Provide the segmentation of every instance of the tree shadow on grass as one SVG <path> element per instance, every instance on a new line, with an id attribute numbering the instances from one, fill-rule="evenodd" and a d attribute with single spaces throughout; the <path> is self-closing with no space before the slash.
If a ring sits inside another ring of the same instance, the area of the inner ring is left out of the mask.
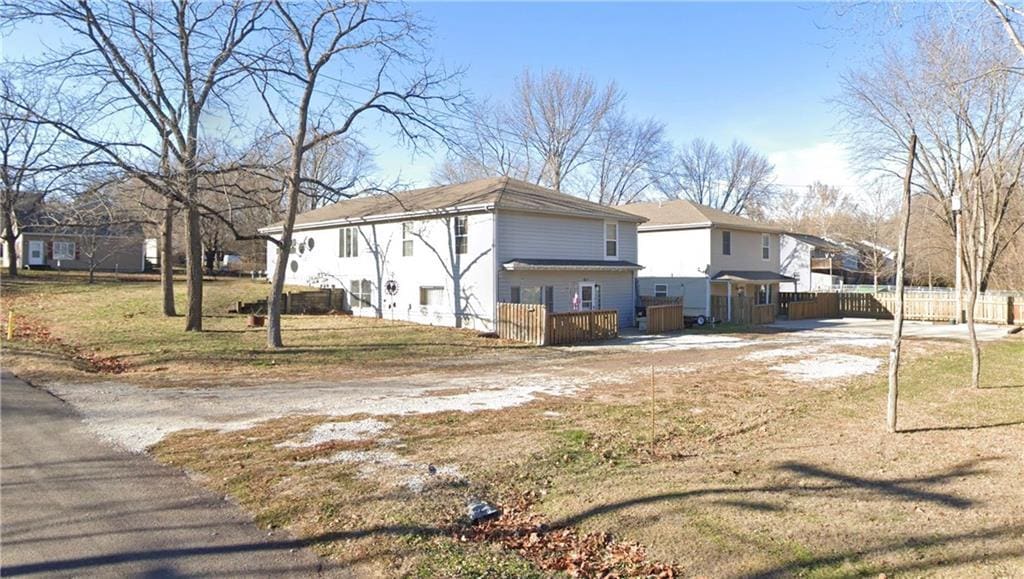
<path id="1" fill-rule="evenodd" d="M 788 462 L 777 466 L 778 470 L 823 482 L 811 488 L 790 484 L 738 487 L 718 486 L 679 492 L 649 495 L 597 506 L 552 522 L 548 528 L 575 526 L 594 517 L 642 505 L 672 503 L 705 497 L 722 497 L 715 504 L 760 512 L 783 511 L 787 507 L 760 501 L 751 501 L 736 495 L 751 493 L 779 494 L 782 498 L 796 496 L 818 496 L 831 491 L 831 498 L 840 502 L 849 501 L 848 493 L 866 493 L 880 500 L 923 502 L 964 511 L 976 503 L 972 500 L 934 488 L 949 480 L 985 474 L 979 464 L 999 458 L 992 457 L 964 462 L 930 476 L 901 478 L 869 478 L 844 473 L 800 462 Z M 867 541 L 851 550 L 810 557 L 803 555 L 751 573 L 751 577 L 785 576 L 819 568 L 833 567 L 870 556 L 881 557 L 927 547 L 941 550 L 941 554 L 886 566 L 886 571 L 922 572 L 951 564 L 1000 560 L 1024 555 L 1024 547 L 1018 545 L 984 549 L 984 542 L 1018 539 L 1024 531 L 1024 524 L 1019 524 L 953 533 L 910 536 L 889 542 Z M 118 552 L 104 555 L 51 560 L 5 566 L 5 575 L 14 576 L 35 573 L 53 573 L 102 569 L 107 566 L 142 562 L 171 563 L 176 559 L 288 550 L 356 539 L 377 537 L 424 538 L 451 534 L 455 527 L 444 525 L 379 525 L 358 529 L 325 533 L 300 539 L 284 539 L 216 545 L 199 545 Z M 960 545 L 985 551 L 975 553 L 957 554 L 954 549 Z M 265 570 L 249 569 L 260 574 Z"/>
<path id="2" fill-rule="evenodd" d="M 999 428 L 1024 425 L 1024 420 L 1012 421 L 997 423 L 977 425 L 957 426 L 948 426 L 926 427 L 901 429 L 897 432 L 906 434 L 926 432 L 959 431 L 966 431 Z"/>

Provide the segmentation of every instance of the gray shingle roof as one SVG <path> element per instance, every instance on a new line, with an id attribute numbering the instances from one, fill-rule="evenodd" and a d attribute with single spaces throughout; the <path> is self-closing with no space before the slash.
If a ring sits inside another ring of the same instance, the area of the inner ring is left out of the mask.
<path id="1" fill-rule="evenodd" d="M 677 226 L 681 228 L 698 227 L 723 226 L 762 231 L 782 231 L 778 227 L 758 222 L 748 218 L 682 199 L 668 201 L 637 203 L 620 206 L 623 210 L 643 217 L 649 220 L 640 229 L 656 229 Z"/>
<path id="2" fill-rule="evenodd" d="M 481 206 L 492 205 L 500 209 L 611 219 L 623 221 L 644 222 L 642 217 L 533 184 L 506 177 L 472 181 L 464 183 L 415 189 L 396 193 L 375 195 L 344 200 L 297 216 L 296 226 L 309 226 L 326 222 L 398 219 L 409 213 L 455 212 Z M 267 227 L 271 229 L 281 227 L 280 222 Z"/>

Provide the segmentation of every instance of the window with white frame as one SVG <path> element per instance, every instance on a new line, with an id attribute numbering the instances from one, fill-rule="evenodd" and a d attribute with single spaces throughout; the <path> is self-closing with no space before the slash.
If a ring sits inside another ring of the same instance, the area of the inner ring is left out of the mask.
<path id="1" fill-rule="evenodd" d="M 52 244 L 52 259 L 57 260 L 71 260 L 75 259 L 75 243 L 68 241 L 54 241 Z"/>
<path id="2" fill-rule="evenodd" d="M 772 303 L 772 294 L 770 285 L 765 284 L 758 287 L 757 298 L 757 305 L 764 305 Z"/>
<path id="3" fill-rule="evenodd" d="M 372 284 L 370 280 L 352 280 L 350 284 L 350 301 L 352 307 L 370 307 L 372 300 Z"/>
<path id="4" fill-rule="evenodd" d="M 549 311 L 553 311 L 554 300 L 553 297 L 553 286 L 511 286 L 511 303 L 519 303 L 545 305 Z"/>
<path id="5" fill-rule="evenodd" d="M 444 297 L 444 288 L 440 286 L 421 286 L 419 289 L 421 306 L 439 306 L 443 305 Z"/>
<path id="6" fill-rule="evenodd" d="M 605 257 L 618 257 L 618 222 L 611 222 L 609 223 L 605 223 Z"/>
<path id="7" fill-rule="evenodd" d="M 762 233 L 761 237 L 762 247 L 762 260 L 770 260 L 770 235 L 766 233 Z"/>
<path id="8" fill-rule="evenodd" d="M 454 225 L 455 248 L 457 254 L 464 254 L 468 253 L 468 216 L 458 216 L 455 218 Z"/>
<path id="9" fill-rule="evenodd" d="M 654 293 L 655 297 L 668 297 L 668 284 L 655 284 L 654 289 Z"/>
<path id="10" fill-rule="evenodd" d="M 731 231 L 722 231 L 722 255 L 731 255 Z"/>
<path id="11" fill-rule="evenodd" d="M 413 232 L 413 222 L 406 222 L 402 224 L 402 255 L 405 257 L 413 256 L 414 245 Z"/>
<path id="12" fill-rule="evenodd" d="M 354 227 L 340 228 L 339 241 L 339 257 L 345 258 L 358 257 L 358 229 Z"/>

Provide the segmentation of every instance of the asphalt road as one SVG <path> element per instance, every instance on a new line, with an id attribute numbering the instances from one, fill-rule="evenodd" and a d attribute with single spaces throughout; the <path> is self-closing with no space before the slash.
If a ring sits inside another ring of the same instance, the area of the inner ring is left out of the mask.
<path id="1" fill-rule="evenodd" d="M 0 455 L 0 573 L 4 576 L 41 575 L 51 576 L 218 577 L 305 577 L 337 574 L 336 570 L 323 571 L 320 559 L 286 533 L 260 531 L 237 506 L 197 486 L 182 472 L 157 464 L 147 456 L 128 453 L 104 443 L 88 432 L 75 412 L 65 402 L 4 372 L 0 377 Z"/>

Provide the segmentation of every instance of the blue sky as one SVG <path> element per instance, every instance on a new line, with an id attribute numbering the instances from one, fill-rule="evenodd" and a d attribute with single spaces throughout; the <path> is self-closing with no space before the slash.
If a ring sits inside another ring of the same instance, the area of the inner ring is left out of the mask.
<path id="1" fill-rule="evenodd" d="M 802 186 L 815 179 L 851 186 L 855 180 L 846 161 L 831 99 L 839 95 L 839 76 L 877 54 L 870 39 L 848 33 L 857 22 L 838 13 L 834 5 L 794 3 L 520 3 L 416 3 L 412 6 L 434 26 L 433 44 L 435 56 L 450 64 L 468 67 L 463 86 L 476 96 L 500 99 L 511 89 L 514 76 L 525 68 L 541 70 L 555 67 L 588 73 L 601 81 L 616 81 L 627 94 L 627 107 L 634 115 L 655 117 L 666 124 L 669 136 L 679 144 L 699 136 L 724 144 L 740 138 L 770 156 L 777 166 L 780 184 Z M 400 170 L 408 180 L 427 180 L 434 160 L 380 150 L 381 170 L 390 173 Z"/>
<path id="2" fill-rule="evenodd" d="M 838 4 L 785 2 L 705 3 L 518 2 L 416 2 L 410 5 L 432 28 L 431 42 L 433 57 L 449 66 L 466 68 L 462 84 L 473 96 L 500 100 L 512 89 L 514 77 L 525 69 L 537 71 L 554 68 L 590 74 L 600 82 L 615 81 L 627 95 L 626 108 L 637 117 L 653 117 L 665 123 L 669 138 L 679 144 L 700 136 L 725 146 L 734 139 L 745 140 L 776 163 L 778 183 L 799 188 L 817 180 L 856 189 L 856 175 L 848 164 L 832 100 L 840 94 L 840 75 L 878 56 L 881 30 L 873 20 L 896 8 L 867 8 L 856 14 L 842 14 Z M 380 177 L 389 180 L 399 176 L 407 183 L 425 185 L 442 153 L 414 155 L 370 129 L 364 133 L 377 154 Z M 51 44 L 59 35 L 38 26 L 13 32 L 0 49 L 10 57 L 30 56 L 39 50 L 40 38 Z M 900 29 L 887 26 L 883 33 L 906 35 Z"/>

